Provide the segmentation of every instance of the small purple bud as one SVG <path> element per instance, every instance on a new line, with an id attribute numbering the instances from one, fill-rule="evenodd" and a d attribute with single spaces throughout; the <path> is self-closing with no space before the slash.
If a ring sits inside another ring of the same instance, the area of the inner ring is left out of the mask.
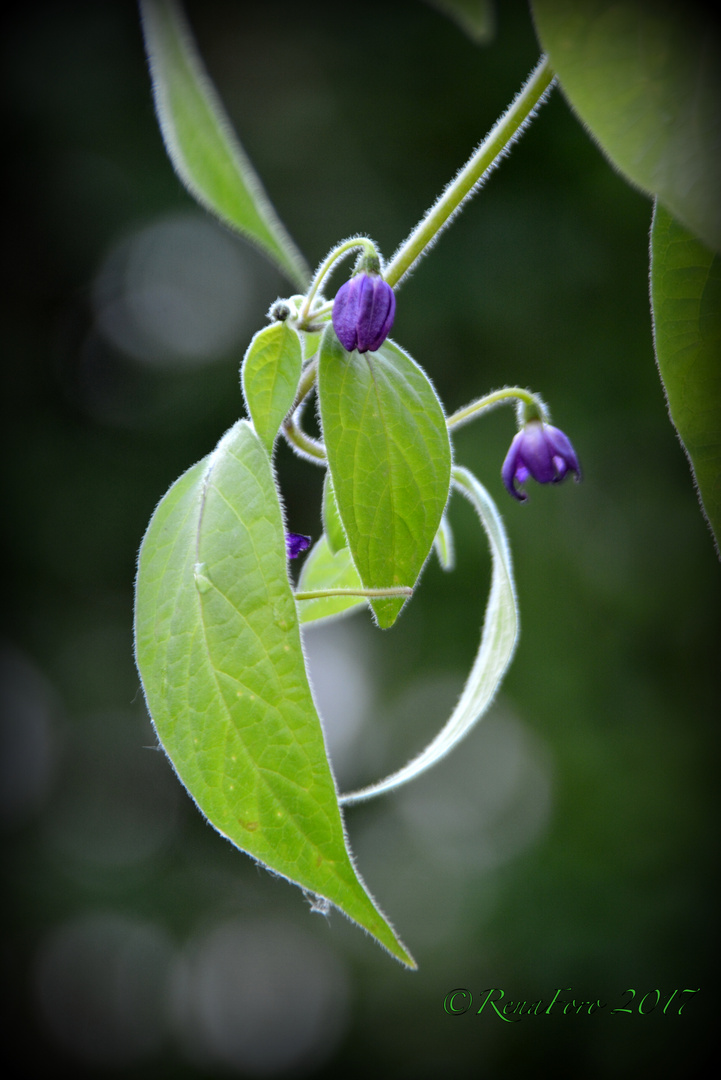
<path id="1" fill-rule="evenodd" d="M 393 325 L 396 302 L 393 290 L 380 275 L 363 272 L 354 276 L 339 289 L 334 301 L 332 316 L 333 325 L 337 336 L 344 348 L 349 352 L 355 349 L 362 353 L 377 350 L 385 340 Z"/>
<path id="2" fill-rule="evenodd" d="M 559 483 L 569 471 L 574 473 L 577 481 L 581 480 L 581 472 L 576 454 L 567 436 L 560 430 L 539 420 L 530 420 L 515 436 L 502 467 L 502 480 L 510 494 L 520 501 L 526 501 L 527 495 L 516 488 L 515 483 L 523 484 L 530 477 L 541 483 Z"/>
<path id="3" fill-rule="evenodd" d="M 310 547 L 311 541 L 311 537 L 300 534 L 292 533 L 286 533 L 286 549 L 288 558 L 292 559 L 297 557 L 303 551 Z"/>

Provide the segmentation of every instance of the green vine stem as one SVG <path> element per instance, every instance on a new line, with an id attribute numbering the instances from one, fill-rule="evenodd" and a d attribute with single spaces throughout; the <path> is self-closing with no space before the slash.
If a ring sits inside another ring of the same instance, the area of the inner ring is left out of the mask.
<path id="1" fill-rule="evenodd" d="M 332 597 L 356 596 L 366 598 L 385 598 L 408 597 L 413 596 L 413 588 L 399 586 L 386 588 L 336 588 L 316 590 L 304 592 L 295 592 L 294 597 L 298 601 Z"/>
<path id="2" fill-rule="evenodd" d="M 324 444 L 306 434 L 300 426 L 300 408 L 296 413 L 289 416 L 283 421 L 282 430 L 284 437 L 294 451 L 300 456 L 318 465 L 325 465 L 327 460 Z"/>
<path id="3" fill-rule="evenodd" d="M 470 198 L 479 190 L 492 170 L 509 151 L 543 102 L 556 76 L 544 54 L 515 99 L 485 139 L 406 240 L 401 245 L 382 273 L 386 282 L 395 288 L 429 249 L 442 231 Z M 367 238 L 357 237 L 344 242 L 332 251 L 317 272 L 299 318 L 299 328 L 303 329 L 310 313 L 310 306 L 321 282 L 335 261 L 354 247 L 371 245 Z M 332 311 L 332 300 L 312 311 L 313 321 L 326 320 Z"/>
<path id="4" fill-rule="evenodd" d="M 542 57 L 515 99 L 484 140 L 396 253 L 384 272 L 385 281 L 395 288 L 434 242 L 439 234 L 472 195 L 481 187 L 487 176 L 514 143 L 542 103 L 555 77 L 547 57 Z"/>
<path id="5" fill-rule="evenodd" d="M 315 384 L 317 372 L 317 356 L 306 365 L 301 376 L 296 393 L 294 403 L 290 411 L 294 415 L 313 388 Z"/>
<path id="6" fill-rule="evenodd" d="M 514 402 L 519 402 L 523 411 L 523 421 L 534 419 L 549 420 L 549 413 L 546 405 L 537 395 L 526 389 L 518 387 L 506 387 L 487 394 L 452 414 L 446 421 L 449 430 L 454 430 L 476 418 L 481 414 L 499 405 Z"/>
<path id="7" fill-rule="evenodd" d="M 518 95 L 462 169 L 398 250 L 383 272 L 384 280 L 395 288 L 428 250 L 440 233 L 482 185 L 490 172 L 510 149 L 543 102 L 556 77 L 546 56 L 542 56 Z M 324 446 L 301 430 L 298 408 L 313 388 L 316 377 L 316 365 L 312 362 L 304 371 L 294 405 L 295 412 L 283 422 L 283 433 L 290 445 L 304 457 L 316 463 L 323 463 L 326 459 Z M 509 398 L 514 398 L 527 406 L 530 419 L 534 412 L 540 419 L 548 419 L 547 411 L 541 400 L 525 389 L 514 387 L 494 392 L 456 412 L 447 421 L 448 429 L 455 429 L 484 411 Z M 368 237 L 356 236 L 344 241 L 332 249 L 317 271 L 299 314 L 297 324 L 299 329 L 310 329 L 311 306 L 323 281 L 336 262 L 355 249 L 361 248 L 377 256 L 375 245 Z M 330 318 L 333 304 L 330 300 L 312 311 L 312 323 L 317 324 Z"/>
<path id="8" fill-rule="evenodd" d="M 298 325 L 300 329 L 305 329 L 311 312 L 312 303 L 326 276 L 338 261 L 354 250 L 361 248 L 368 254 L 378 258 L 377 250 L 374 244 L 368 237 L 356 236 L 342 242 L 332 249 L 315 274 L 298 317 Z M 324 315 L 332 309 L 332 304 L 326 304 L 312 312 L 313 319 Z"/>

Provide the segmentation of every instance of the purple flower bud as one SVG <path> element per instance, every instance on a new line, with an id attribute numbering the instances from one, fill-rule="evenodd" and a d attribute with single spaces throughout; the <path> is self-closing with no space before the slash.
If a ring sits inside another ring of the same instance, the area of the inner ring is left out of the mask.
<path id="1" fill-rule="evenodd" d="M 531 420 L 515 436 L 502 467 L 502 479 L 509 493 L 520 501 L 526 501 L 527 495 L 516 488 L 515 483 L 523 484 L 529 476 L 541 483 L 559 483 L 569 471 L 574 473 L 578 482 L 582 477 L 576 454 L 567 436 L 560 430 L 539 420 Z"/>
<path id="2" fill-rule="evenodd" d="M 292 533 L 286 533 L 286 549 L 288 558 L 292 559 L 297 557 L 300 553 L 308 548 L 311 543 L 311 537 L 300 534 Z"/>
<path id="3" fill-rule="evenodd" d="M 339 289 L 334 302 L 332 316 L 333 325 L 337 336 L 344 348 L 349 351 L 356 349 L 360 352 L 376 351 L 386 338 L 393 324 L 396 304 L 393 290 L 380 275 L 363 272 L 353 277 Z"/>

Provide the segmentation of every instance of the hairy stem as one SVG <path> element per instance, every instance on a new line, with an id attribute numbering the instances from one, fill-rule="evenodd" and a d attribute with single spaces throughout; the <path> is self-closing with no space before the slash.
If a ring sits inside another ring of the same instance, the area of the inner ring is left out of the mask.
<path id="1" fill-rule="evenodd" d="M 520 401 L 531 410 L 537 412 L 542 420 L 548 420 L 548 412 L 547 408 L 540 398 L 529 390 L 518 387 L 506 387 L 488 394 L 460 409 L 447 418 L 447 429 L 453 430 L 476 418 L 481 414 L 501 404 Z"/>
<path id="2" fill-rule="evenodd" d="M 293 414 L 284 421 L 281 429 L 284 436 L 291 447 L 298 455 L 318 465 L 325 465 L 327 460 L 324 444 L 307 435 L 301 428 L 296 418 L 297 414 Z"/>
<path id="3" fill-rule="evenodd" d="M 342 242 L 333 249 L 317 270 L 307 294 L 301 311 L 299 315 L 299 323 L 302 329 L 304 323 L 308 320 L 311 310 L 312 303 L 325 278 L 336 262 L 354 250 L 361 248 L 377 256 L 375 245 L 368 237 L 356 236 Z M 314 319 L 318 312 L 313 312 Z M 329 306 L 324 304 L 324 310 Z"/>
<path id="4" fill-rule="evenodd" d="M 384 272 L 386 282 L 395 287 L 422 256 L 466 200 L 479 189 L 487 174 L 507 152 L 542 102 L 555 77 L 547 58 L 543 55 L 516 98 L 485 139 L 396 253 Z"/>
<path id="5" fill-rule="evenodd" d="M 407 597 L 413 595 L 413 588 L 407 587 L 371 588 L 367 589 L 360 588 L 335 588 L 316 590 L 305 592 L 295 592 L 295 599 L 299 601 L 338 596 L 356 596 L 373 599 L 381 598 Z"/>
<path id="6" fill-rule="evenodd" d="M 294 414 L 304 400 L 314 387 L 317 375 L 317 358 L 311 361 L 305 368 L 302 373 L 298 386 L 294 403 L 290 411 Z"/>

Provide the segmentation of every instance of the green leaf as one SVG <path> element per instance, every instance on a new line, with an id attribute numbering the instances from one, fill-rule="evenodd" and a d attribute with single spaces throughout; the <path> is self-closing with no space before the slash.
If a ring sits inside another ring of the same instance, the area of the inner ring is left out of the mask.
<path id="1" fill-rule="evenodd" d="M 322 335 L 318 332 L 310 332 L 302 331 L 303 351 L 303 360 L 309 360 L 314 356 L 318 349 Z"/>
<path id="2" fill-rule="evenodd" d="M 332 554 L 325 534 L 314 546 L 304 562 L 297 588 L 299 592 L 309 592 L 319 590 L 344 588 L 349 589 L 361 587 L 360 577 L 353 564 L 349 549 L 345 547 Z M 367 604 L 366 599 L 356 596 L 332 596 L 308 600 L 298 601 L 301 624 L 348 613 Z"/>
<path id="3" fill-rule="evenodd" d="M 651 232 L 651 292 L 657 362 L 666 393 L 671 417 L 689 458 L 704 512 L 719 544 L 721 537 L 721 258 L 710 251 L 671 216 L 662 206 L 656 205 Z"/>
<path id="4" fill-rule="evenodd" d="M 721 250 L 721 41 L 719 25 L 710 7 L 642 0 L 532 0 L 539 37 L 569 101 L 612 162 L 633 184 L 658 197 L 677 219 L 715 250 Z"/>
<path id="5" fill-rule="evenodd" d="M 347 541 L 336 502 L 329 470 L 325 471 L 322 506 L 322 516 L 325 535 L 330 553 L 334 554 L 347 547 Z"/>
<path id="6" fill-rule="evenodd" d="M 395 789 L 420 775 L 448 754 L 471 730 L 489 708 L 512 658 L 518 638 L 518 612 L 510 550 L 502 520 L 492 499 L 477 479 L 463 467 L 453 467 L 453 484 L 473 505 L 487 534 L 492 556 L 492 579 L 479 650 L 458 703 L 451 716 L 434 740 L 416 757 L 401 769 L 382 780 L 367 787 L 340 797 L 341 805 L 356 803 Z"/>
<path id="7" fill-rule="evenodd" d="M 376 353 L 346 352 L 329 326 L 323 337 L 319 353 L 318 391 L 323 434 L 337 505 L 354 562 L 365 588 L 414 586 L 431 548 L 448 497 L 451 459 L 450 445 L 443 411 L 431 383 L 417 364 L 395 344 L 388 339 Z M 400 599 L 372 600 L 372 604 L 379 626 L 391 627 L 405 601 Z"/>
<path id="8" fill-rule="evenodd" d="M 447 512 L 444 512 L 437 532 L 434 541 L 434 549 L 436 553 L 440 564 L 443 570 L 450 571 L 454 569 L 455 563 L 455 555 L 453 535 L 447 515 Z"/>
<path id="9" fill-rule="evenodd" d="M 283 322 L 276 322 L 255 334 L 246 352 L 241 371 L 242 388 L 248 410 L 259 438 L 270 455 L 281 423 L 293 405 L 300 377 L 302 364 L 300 340 L 296 331 Z"/>
<path id="10" fill-rule="evenodd" d="M 341 909 L 406 965 L 414 963 L 370 898 L 354 870 L 346 844 L 334 783 L 304 666 L 296 604 L 288 581 L 283 518 L 267 454 L 248 421 L 241 420 L 222 438 L 214 452 L 183 475 L 158 505 L 142 544 L 136 594 L 136 655 L 148 705 L 160 740 L 181 779 L 203 813 L 221 834 L 266 866 Z"/>
<path id="11" fill-rule="evenodd" d="M 454 20 L 457 24 L 475 44 L 485 44 L 493 39 L 495 31 L 495 12 L 492 0 L 428 0 L 429 3 Z"/>
<path id="12" fill-rule="evenodd" d="M 289 279 L 304 290 L 310 277 L 307 265 L 279 220 L 259 179 L 235 135 L 221 103 L 197 53 L 189 29 L 178 4 L 170 0 L 140 0 L 143 29 L 153 83 L 155 105 L 165 145 L 176 172 L 194 197 L 227 224 L 238 230 L 259 247 Z"/>

